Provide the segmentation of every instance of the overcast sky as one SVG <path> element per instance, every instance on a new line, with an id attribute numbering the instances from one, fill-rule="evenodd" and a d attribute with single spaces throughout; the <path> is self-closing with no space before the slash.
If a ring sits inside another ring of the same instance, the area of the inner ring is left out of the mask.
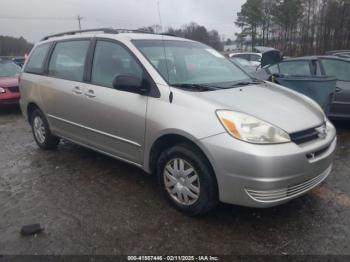
<path id="1" fill-rule="evenodd" d="M 134 29 L 143 26 L 159 24 L 159 18 L 157 10 L 157 4 L 158 0 L 0 0 L 0 35 L 21 36 L 32 42 L 36 42 L 46 35 L 64 31 L 78 29 L 78 23 L 76 17 L 79 15 L 83 17 L 81 22 L 83 28 L 105 27 L 126 28 Z M 163 26 L 165 29 L 170 26 L 175 27 L 179 27 L 184 24 L 194 21 L 205 26 L 209 29 L 216 29 L 227 38 L 234 37 L 234 33 L 238 31 L 234 24 L 236 14 L 245 0 L 159 0 Z"/>

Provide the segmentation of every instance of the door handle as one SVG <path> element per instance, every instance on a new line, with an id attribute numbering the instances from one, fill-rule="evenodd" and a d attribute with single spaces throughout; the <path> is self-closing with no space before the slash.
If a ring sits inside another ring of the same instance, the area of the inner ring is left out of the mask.
<path id="1" fill-rule="evenodd" d="M 78 94 L 82 94 L 82 92 L 79 86 L 75 86 L 72 91 L 73 93 Z"/>
<path id="2" fill-rule="evenodd" d="M 342 92 L 342 88 L 338 87 L 336 87 L 335 92 L 338 93 Z"/>
<path id="3" fill-rule="evenodd" d="M 89 89 L 87 93 L 85 93 L 85 97 L 86 96 L 90 98 L 93 98 L 97 96 L 95 95 L 94 90 L 90 89 Z"/>

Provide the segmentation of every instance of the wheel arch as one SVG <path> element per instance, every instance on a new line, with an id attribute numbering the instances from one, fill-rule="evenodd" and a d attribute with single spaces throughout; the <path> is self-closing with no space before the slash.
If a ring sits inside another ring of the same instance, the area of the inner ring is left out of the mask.
<path id="1" fill-rule="evenodd" d="M 39 106 L 34 102 L 29 102 L 26 108 L 27 119 L 30 124 L 31 116 L 31 115 L 34 111 L 34 110 L 38 109 L 42 112 L 43 112 Z"/>
<path id="2" fill-rule="evenodd" d="M 216 179 L 215 171 L 211 162 L 207 155 L 200 144 L 195 140 L 191 137 L 183 134 L 173 133 L 168 133 L 160 136 L 153 142 L 148 154 L 148 159 L 144 162 L 148 165 L 144 168 L 151 173 L 155 173 L 156 169 L 157 161 L 161 153 L 165 150 L 177 145 L 185 143 L 193 147 L 203 155 Z"/>

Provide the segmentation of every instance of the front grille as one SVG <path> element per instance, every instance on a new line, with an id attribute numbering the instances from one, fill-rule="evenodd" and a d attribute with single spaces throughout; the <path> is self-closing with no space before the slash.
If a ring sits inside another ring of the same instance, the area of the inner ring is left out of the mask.
<path id="1" fill-rule="evenodd" d="M 292 141 L 298 145 L 309 142 L 315 140 L 319 138 L 319 131 L 318 131 L 315 129 L 321 127 L 319 126 L 317 127 L 306 130 L 290 134 L 290 137 Z"/>
<path id="2" fill-rule="evenodd" d="M 19 86 L 14 86 L 12 87 L 8 87 L 8 90 L 13 93 L 18 93 L 19 91 Z"/>
<path id="3" fill-rule="evenodd" d="M 251 198 L 259 202 L 269 203 L 281 201 L 290 199 L 302 194 L 310 190 L 320 184 L 329 174 L 333 166 L 331 166 L 321 174 L 311 179 L 299 184 L 294 185 L 284 188 L 273 190 L 264 190 L 246 189 L 246 191 Z"/>

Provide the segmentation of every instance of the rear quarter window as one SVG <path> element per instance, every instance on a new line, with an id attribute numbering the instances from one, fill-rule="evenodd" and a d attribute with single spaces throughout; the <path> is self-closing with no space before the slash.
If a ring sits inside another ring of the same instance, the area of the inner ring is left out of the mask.
<path id="1" fill-rule="evenodd" d="M 44 45 L 37 46 L 33 51 L 29 58 L 28 62 L 24 70 L 25 72 L 29 73 L 42 74 L 44 69 L 44 62 L 50 47 L 50 44 L 42 44 Z"/>

